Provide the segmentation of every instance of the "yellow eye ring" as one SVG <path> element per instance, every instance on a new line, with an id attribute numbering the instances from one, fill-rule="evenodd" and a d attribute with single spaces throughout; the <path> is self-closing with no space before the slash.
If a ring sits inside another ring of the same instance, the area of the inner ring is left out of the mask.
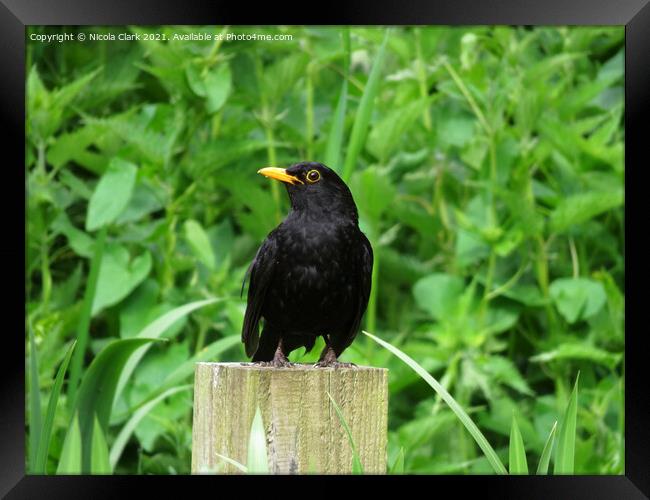
<path id="1" fill-rule="evenodd" d="M 315 183 L 319 181 L 321 176 L 320 177 L 320 172 L 317 170 L 313 169 L 308 172 L 306 176 L 306 180 L 310 183 Z"/>

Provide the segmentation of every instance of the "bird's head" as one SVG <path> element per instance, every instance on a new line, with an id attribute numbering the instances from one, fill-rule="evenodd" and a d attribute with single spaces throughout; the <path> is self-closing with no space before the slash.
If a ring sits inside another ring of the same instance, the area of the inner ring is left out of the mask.
<path id="1" fill-rule="evenodd" d="M 314 216 L 321 216 L 332 215 L 336 216 L 345 215 L 352 218 L 354 222 L 358 222 L 358 212 L 351 193 L 348 187 L 335 171 L 320 163 L 314 162 L 299 162 L 285 169 L 273 167 L 261 168 L 258 173 L 270 178 L 278 180 L 285 184 L 294 211 L 305 211 Z"/>

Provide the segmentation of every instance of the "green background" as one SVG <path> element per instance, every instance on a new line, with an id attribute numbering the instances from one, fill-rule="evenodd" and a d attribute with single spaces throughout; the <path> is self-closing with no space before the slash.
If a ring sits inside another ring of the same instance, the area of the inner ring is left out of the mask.
<path id="1" fill-rule="evenodd" d="M 197 359 L 246 360 L 239 339 L 245 304 L 239 295 L 244 273 L 262 239 L 283 219 L 289 205 L 281 185 L 255 174 L 259 168 L 313 159 L 338 170 L 350 185 L 375 252 L 374 284 L 363 328 L 403 350 L 446 386 L 506 462 L 513 417 L 522 435 L 530 469 L 534 471 L 553 423 L 562 419 L 574 381 L 580 371 L 575 440 L 575 473 L 623 473 L 624 223 L 623 28 L 409 27 L 391 28 L 224 28 L 220 27 L 36 28 L 27 31 L 27 193 L 26 336 L 28 472 L 33 470 L 57 371 L 75 339 L 77 343 L 59 396 L 52 399 L 52 438 L 40 471 L 76 470 L 68 461 L 75 446 L 88 452 L 81 467 L 96 472 L 186 474 L 191 464 L 192 366 Z M 390 368 L 389 462 L 395 471 L 420 473 L 491 473 L 491 466 L 454 414 L 416 374 L 389 352 L 360 334 L 341 360 Z M 41 43 L 29 40 L 29 34 L 74 33 L 283 33 L 294 40 L 217 42 L 133 41 Z M 179 306 L 212 297 L 225 299 L 181 312 L 141 336 L 167 339 L 142 346 L 132 339 L 157 318 Z M 314 362 L 322 344 L 307 356 L 296 350 L 292 361 Z M 121 366 L 136 347 L 143 350 L 125 373 Z M 115 402 L 103 396 L 119 386 Z M 128 421 L 134 423 L 133 433 L 123 433 Z M 82 431 L 73 431 L 76 414 Z"/>

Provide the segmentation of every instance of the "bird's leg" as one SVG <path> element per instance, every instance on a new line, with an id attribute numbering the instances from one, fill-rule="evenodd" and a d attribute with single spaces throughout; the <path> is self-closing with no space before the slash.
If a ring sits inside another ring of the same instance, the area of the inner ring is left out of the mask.
<path id="1" fill-rule="evenodd" d="M 348 368 L 356 368 L 356 365 L 352 363 L 345 363 L 338 361 L 337 354 L 335 350 L 326 339 L 326 346 L 322 352 L 320 356 L 319 361 L 313 366 L 317 367 Z"/>
<path id="2" fill-rule="evenodd" d="M 282 367 L 290 367 L 294 365 L 289 361 L 287 356 L 284 351 L 284 347 L 282 338 L 280 338 L 272 361 L 268 362 L 268 366 L 272 366 L 277 368 Z"/>

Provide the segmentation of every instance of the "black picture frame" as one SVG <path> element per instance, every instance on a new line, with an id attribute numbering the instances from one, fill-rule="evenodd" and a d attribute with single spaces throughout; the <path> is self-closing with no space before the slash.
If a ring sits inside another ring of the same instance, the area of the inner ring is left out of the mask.
<path id="1" fill-rule="evenodd" d="M 282 10 L 276 3 L 251 4 L 183 0 L 115 0 L 103 3 L 84 0 L 0 0 L 0 105 L 5 183 L 0 198 L 4 240 L 0 246 L 3 265 L 5 318 L 16 318 L 5 328 L 0 366 L 0 494 L 9 498 L 72 497 L 112 498 L 135 487 L 135 481 L 146 481 L 146 488 L 162 487 L 169 496 L 177 486 L 179 492 L 189 494 L 185 481 L 200 481 L 202 486 L 222 488 L 220 481 L 247 481 L 240 485 L 251 492 L 250 477 L 207 477 L 185 476 L 180 480 L 118 476 L 25 476 L 25 393 L 24 338 L 17 333 L 24 330 L 24 320 L 18 312 L 20 296 L 25 297 L 24 267 L 25 254 L 19 243 L 25 241 L 25 196 L 16 186 L 25 185 L 24 155 L 25 83 L 25 30 L 27 25 L 155 25 L 161 24 L 332 25 L 496 24 L 507 25 L 625 25 L 625 118 L 626 194 L 630 188 L 633 195 L 625 199 L 626 235 L 633 239 L 644 234 L 643 226 L 631 227 L 630 217 L 643 220 L 645 214 L 635 189 L 642 190 L 641 171 L 645 166 L 645 123 L 650 113 L 650 0 L 474 0 L 420 0 L 408 2 L 378 2 L 329 4 L 301 3 Z M 625 476 L 530 476 L 508 477 L 484 476 L 395 476 L 344 478 L 350 487 L 353 481 L 395 483 L 418 480 L 432 495 L 441 486 L 453 487 L 455 495 L 477 491 L 482 497 L 509 498 L 613 498 L 628 499 L 650 497 L 650 416 L 644 343 L 647 332 L 634 324 L 645 297 L 640 293 L 644 243 L 624 245 L 626 258 L 633 270 L 626 279 L 625 294 L 633 318 L 628 317 L 625 354 Z M 295 481 L 306 481 L 315 486 L 322 478 L 302 476 Z M 283 478 L 261 478 L 281 482 Z"/>

